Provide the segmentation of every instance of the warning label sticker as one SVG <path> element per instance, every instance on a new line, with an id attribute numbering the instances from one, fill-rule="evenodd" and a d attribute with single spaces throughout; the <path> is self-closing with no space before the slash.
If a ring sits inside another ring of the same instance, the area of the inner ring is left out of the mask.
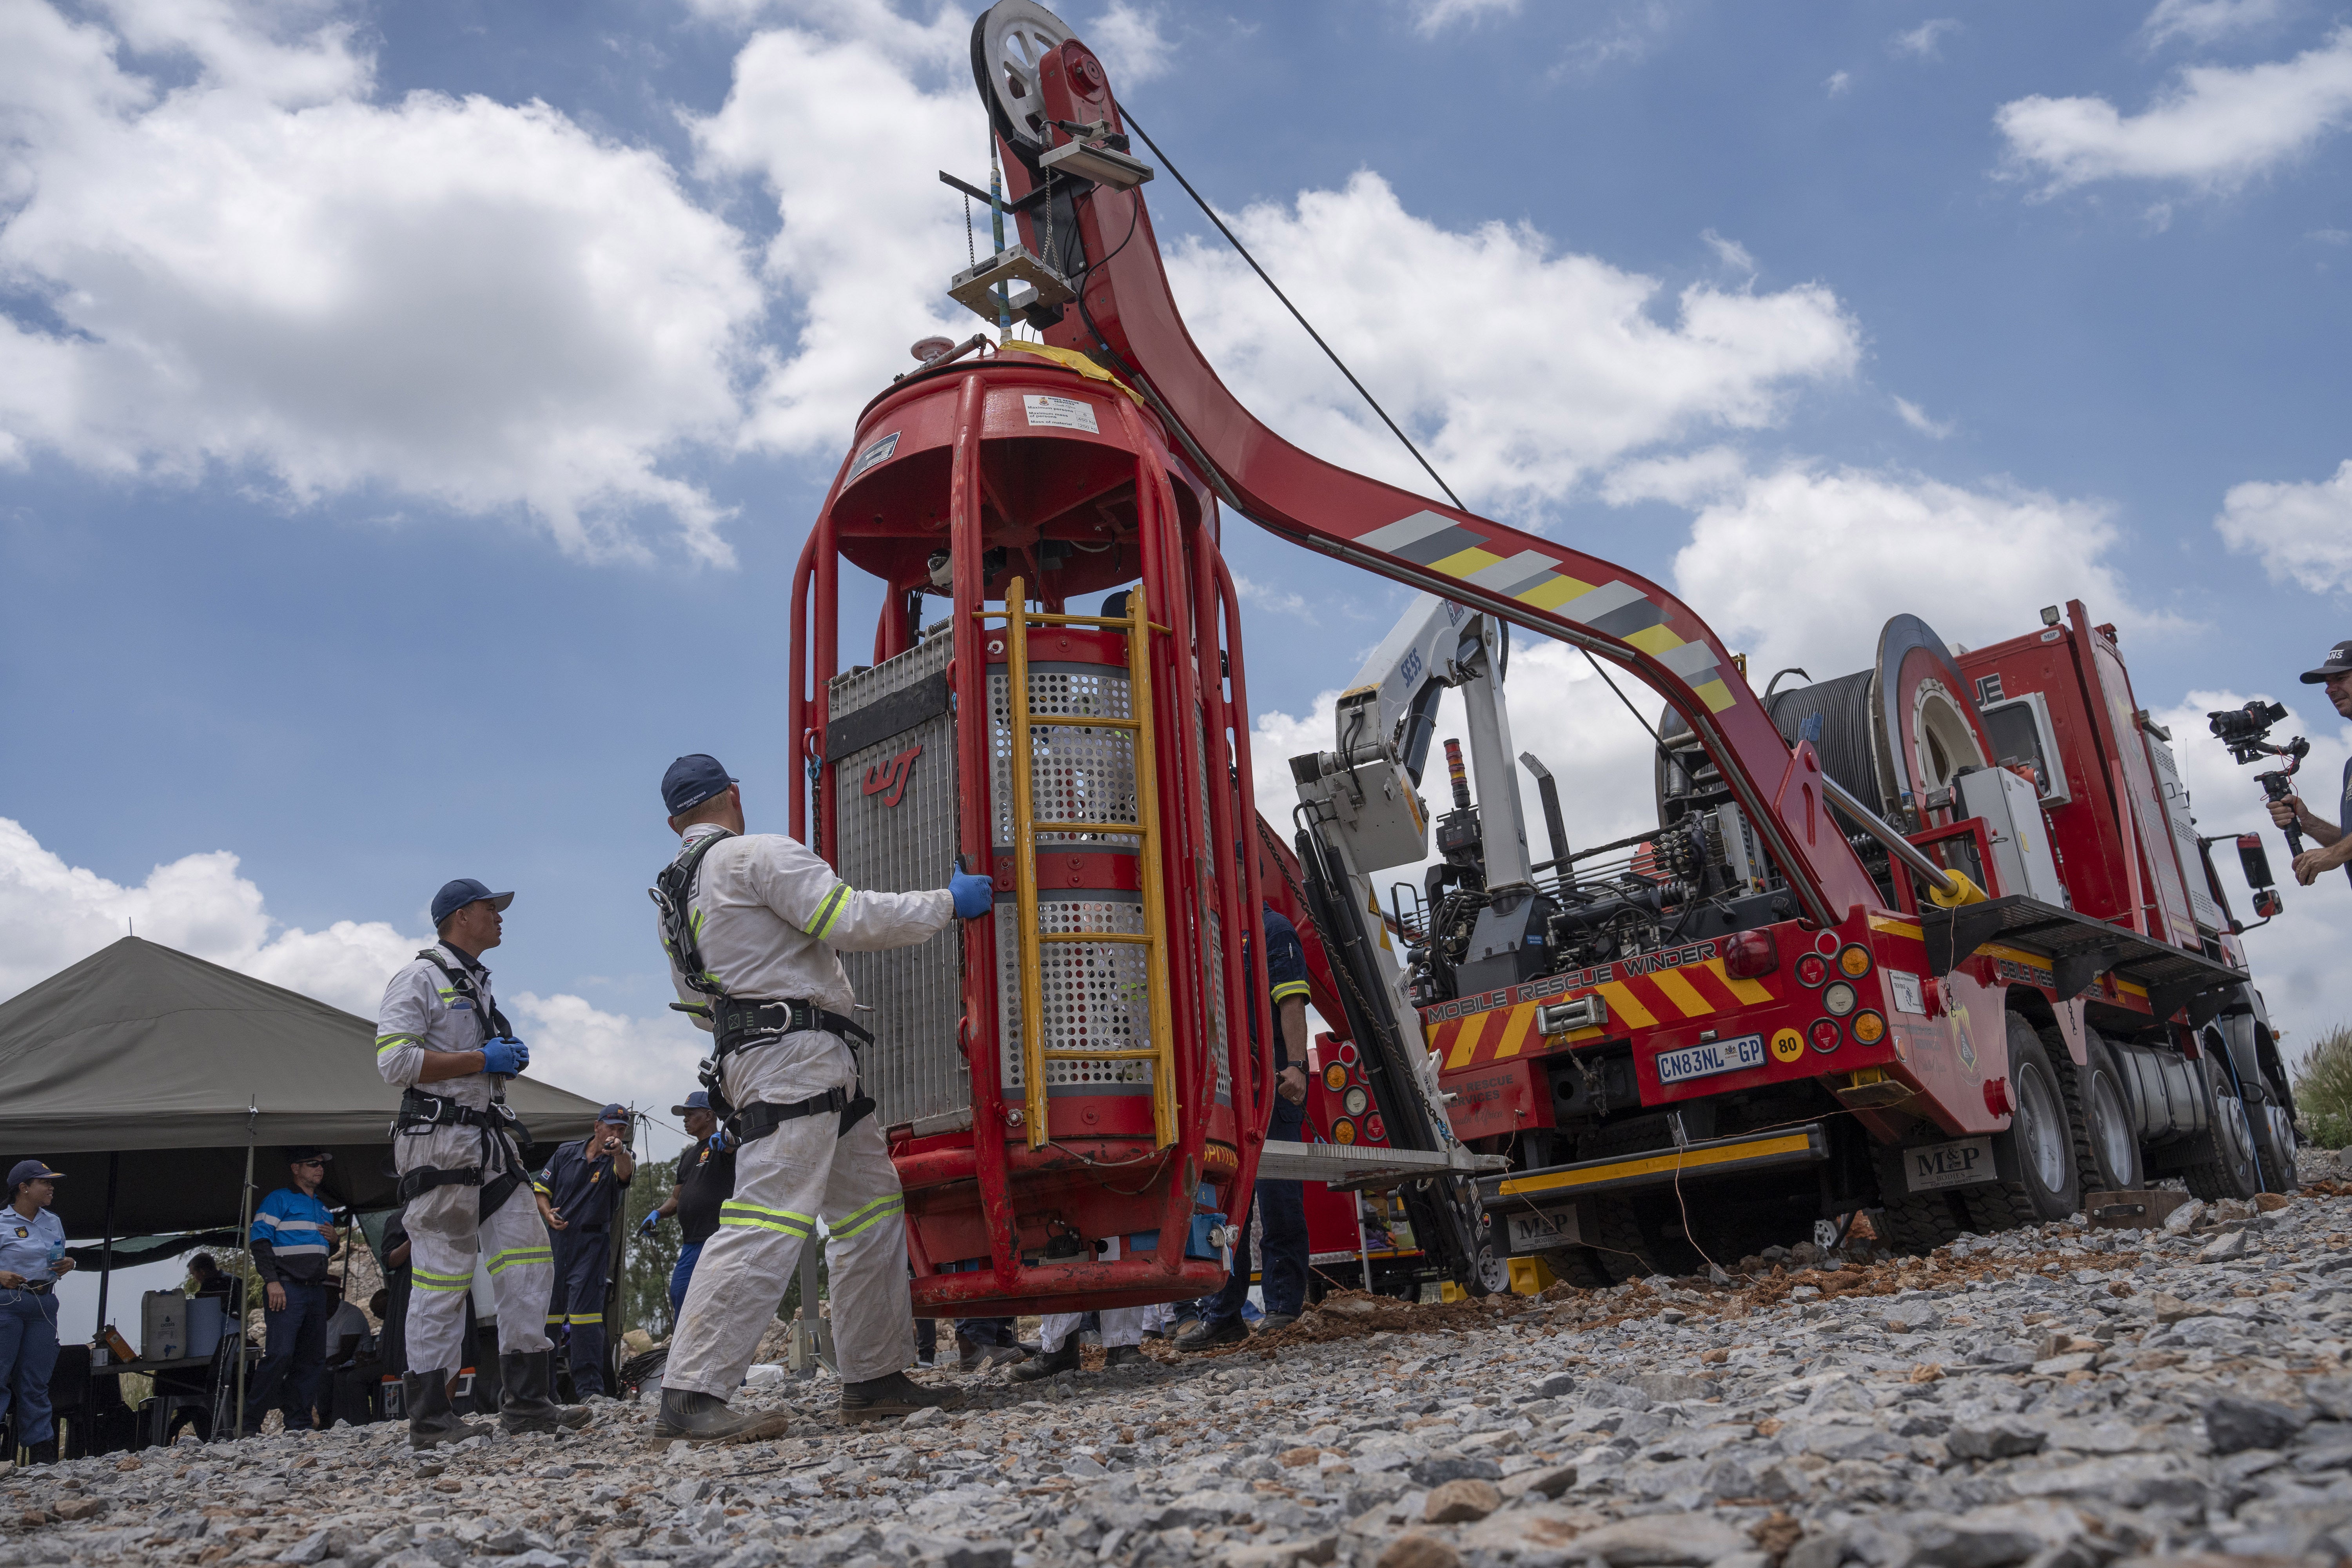
<path id="1" fill-rule="evenodd" d="M 899 440 L 901 432 L 892 432 L 866 447 L 858 457 L 844 482 L 853 481 L 869 469 L 891 458 Z"/>
<path id="2" fill-rule="evenodd" d="M 1052 395 L 1029 394 L 1024 395 L 1027 424 L 1031 426 L 1066 428 L 1099 434 L 1094 405 L 1085 401 Z"/>

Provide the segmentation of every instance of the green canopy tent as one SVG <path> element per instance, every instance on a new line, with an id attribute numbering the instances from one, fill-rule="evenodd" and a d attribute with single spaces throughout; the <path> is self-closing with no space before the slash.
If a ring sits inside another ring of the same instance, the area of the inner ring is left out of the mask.
<path id="1" fill-rule="evenodd" d="M 263 1192 L 287 1180 L 283 1154 L 288 1146 L 321 1145 L 334 1154 L 321 1195 L 336 1206 L 386 1207 L 394 1202 L 390 1123 L 401 1094 L 375 1070 L 373 1023 L 293 992 L 135 937 L 127 937 L 0 1005 L 0 1171 L 22 1157 L 44 1158 L 64 1173 L 55 1207 L 70 1237 L 131 1236 L 211 1228 L 240 1220 L 248 1147 L 257 1184 Z M 600 1104 L 528 1078 L 510 1080 L 506 1096 L 534 1142 L 533 1164 L 558 1143 L 587 1135 Z"/>

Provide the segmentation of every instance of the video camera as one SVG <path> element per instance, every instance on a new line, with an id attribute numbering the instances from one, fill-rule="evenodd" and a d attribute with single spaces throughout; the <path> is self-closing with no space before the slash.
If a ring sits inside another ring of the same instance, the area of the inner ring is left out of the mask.
<path id="1" fill-rule="evenodd" d="M 2285 766 L 2256 774 L 2268 801 L 2281 802 L 2293 795 L 2292 778 L 2308 754 L 2311 743 L 2300 735 L 2283 744 L 2273 744 L 2268 738 L 2271 729 L 2288 717 L 2285 705 L 2256 700 L 2239 709 L 2209 711 L 2209 727 L 2240 765 L 2252 765 L 2271 755 L 2286 759 Z M 2269 892 L 2270 879 L 2266 857 L 2263 856 L 2258 835 L 2241 835 L 2237 839 L 2251 885 L 2256 889 L 2256 911 L 2267 918 L 2276 913 L 2280 903 L 2275 893 Z M 2299 856 L 2305 851 L 2301 828 L 2291 819 L 2283 830 L 2292 855 Z"/>

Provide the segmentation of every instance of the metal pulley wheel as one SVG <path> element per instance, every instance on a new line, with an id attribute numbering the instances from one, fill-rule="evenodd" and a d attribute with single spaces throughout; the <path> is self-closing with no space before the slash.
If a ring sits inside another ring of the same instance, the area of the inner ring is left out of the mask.
<path id="1" fill-rule="evenodd" d="M 998 134 L 1029 163 L 1048 146 L 1044 105 L 1039 88 L 1039 68 L 1047 56 L 1076 36 L 1066 24 L 1034 0 L 998 0 L 975 22 L 971 47 L 974 72 Z"/>

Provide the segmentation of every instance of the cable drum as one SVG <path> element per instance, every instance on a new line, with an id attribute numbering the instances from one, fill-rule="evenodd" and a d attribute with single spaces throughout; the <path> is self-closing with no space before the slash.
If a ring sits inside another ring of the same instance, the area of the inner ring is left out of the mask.
<path id="1" fill-rule="evenodd" d="M 1867 669 L 1776 693 L 1769 705 L 1769 716 L 1782 737 L 1794 746 L 1807 720 L 1819 713 L 1823 721 L 1816 749 L 1826 774 L 1855 797 L 1865 802 L 1882 804 L 1883 793 L 1872 742 L 1876 671 Z"/>

